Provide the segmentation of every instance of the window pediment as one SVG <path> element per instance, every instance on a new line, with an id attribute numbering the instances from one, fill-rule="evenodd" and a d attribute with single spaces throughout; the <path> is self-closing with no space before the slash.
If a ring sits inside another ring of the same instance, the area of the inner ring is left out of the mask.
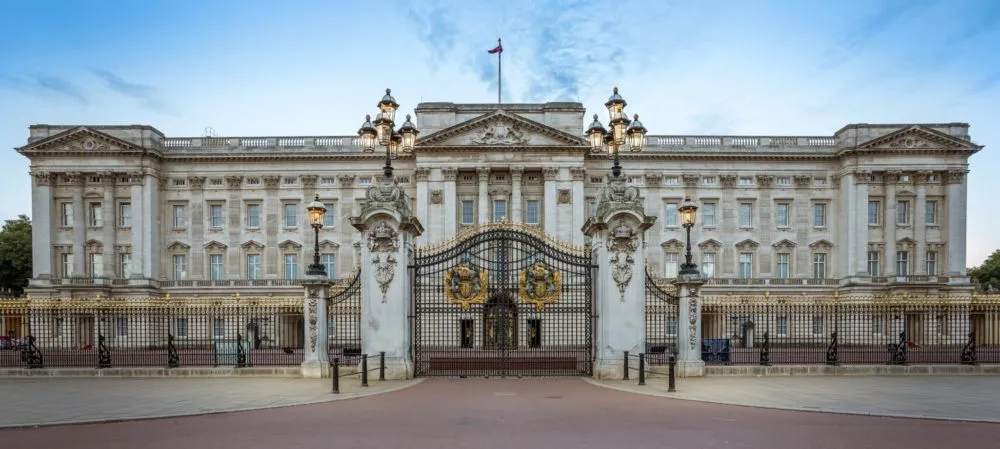
<path id="1" fill-rule="evenodd" d="M 697 245 L 701 250 L 706 251 L 716 251 L 721 248 L 722 244 L 718 241 L 713 239 L 709 239 L 702 242 Z"/>
<path id="2" fill-rule="evenodd" d="M 242 248 L 247 251 L 256 251 L 258 252 L 264 250 L 264 245 L 258 242 L 253 240 L 249 240 L 241 245 L 241 249 Z"/>
<path id="3" fill-rule="evenodd" d="M 204 248 L 209 251 L 223 251 L 227 249 L 227 245 L 217 241 L 213 240 L 205 244 Z"/>
<path id="4" fill-rule="evenodd" d="M 290 240 L 287 240 L 279 244 L 279 248 L 284 251 L 298 251 L 302 249 L 302 245 L 294 241 Z"/>
<path id="5" fill-rule="evenodd" d="M 91 240 L 87 240 L 84 246 L 88 252 L 101 252 L 103 249 L 103 245 L 100 241 L 93 239 L 89 239 Z"/>
<path id="6" fill-rule="evenodd" d="M 740 242 L 735 245 L 736 249 L 740 251 L 754 251 L 759 247 L 759 243 L 751 239 L 747 239 Z"/>
<path id="7" fill-rule="evenodd" d="M 814 242 L 809 245 L 810 249 L 815 251 L 819 250 L 824 251 L 830 250 L 833 248 L 833 244 L 828 241 L 824 239 L 821 239 Z"/>
<path id="8" fill-rule="evenodd" d="M 911 239 L 907 237 L 903 237 L 905 238 L 899 239 L 896 243 L 896 249 L 899 251 L 907 251 L 912 250 L 915 246 L 915 242 Z"/>
<path id="9" fill-rule="evenodd" d="M 339 244 L 330 240 L 322 240 L 319 245 L 321 251 L 327 252 L 331 252 L 336 251 L 340 248 Z"/>
<path id="10" fill-rule="evenodd" d="M 174 253 L 178 253 L 187 252 L 190 248 L 190 246 L 186 244 L 179 241 L 175 241 L 166 247 L 168 251 Z"/>
<path id="11" fill-rule="evenodd" d="M 685 248 L 685 244 L 677 239 L 671 239 L 662 243 L 661 247 L 665 250 L 673 252 L 674 251 L 680 251 Z"/>
<path id="12" fill-rule="evenodd" d="M 795 243 L 787 239 L 782 240 L 777 242 L 772 245 L 772 247 L 780 251 L 790 251 L 797 247 Z"/>

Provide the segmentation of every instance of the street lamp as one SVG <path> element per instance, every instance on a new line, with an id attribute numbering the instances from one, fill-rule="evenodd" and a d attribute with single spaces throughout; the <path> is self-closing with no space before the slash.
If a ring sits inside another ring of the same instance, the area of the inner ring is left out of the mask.
<path id="1" fill-rule="evenodd" d="M 686 230 L 686 247 L 685 262 L 681 265 L 679 275 L 699 275 L 697 264 L 692 262 L 691 245 L 691 230 L 695 224 L 696 214 L 698 207 L 690 198 L 690 196 L 686 196 L 684 200 L 677 209 L 681 215 L 682 221 L 682 225 Z"/>
<path id="2" fill-rule="evenodd" d="M 323 226 L 324 217 L 326 210 L 325 205 L 319 201 L 319 197 L 317 193 L 315 199 L 307 205 L 310 223 L 314 230 L 315 236 L 315 248 L 313 262 L 307 269 L 307 276 L 321 276 L 326 277 L 327 275 L 325 268 L 320 262 L 319 245 L 319 231 Z"/>
<path id="3" fill-rule="evenodd" d="M 618 94 L 618 88 L 614 87 L 612 95 L 605 104 L 609 114 L 609 121 L 610 131 L 604 128 L 598 119 L 598 115 L 594 114 L 594 120 L 586 131 L 593 151 L 598 152 L 607 151 L 613 159 L 612 174 L 615 179 L 621 175 L 621 169 L 619 157 L 619 153 L 622 148 L 627 146 L 630 152 L 640 153 L 646 145 L 646 129 L 639 120 L 638 114 L 634 115 L 634 119 L 630 121 L 623 109 L 628 103 Z"/>
<path id="4" fill-rule="evenodd" d="M 394 118 L 399 105 L 391 95 L 391 90 L 387 88 L 386 93 L 377 106 L 379 110 L 373 123 L 370 115 L 366 115 L 366 119 L 358 132 L 360 139 L 359 144 L 363 153 L 374 153 L 376 145 L 385 147 L 385 159 L 384 174 L 387 179 L 391 179 L 393 170 L 390 160 L 398 158 L 400 152 L 411 154 L 415 144 L 416 137 L 419 132 L 411 121 L 411 116 L 407 115 L 405 121 L 397 131 L 393 129 L 395 125 Z"/>

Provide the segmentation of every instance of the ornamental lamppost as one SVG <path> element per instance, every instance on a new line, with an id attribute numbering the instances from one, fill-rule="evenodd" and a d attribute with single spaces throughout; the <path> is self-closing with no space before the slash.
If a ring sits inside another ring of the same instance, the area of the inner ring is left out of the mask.
<path id="1" fill-rule="evenodd" d="M 695 224 L 696 214 L 698 207 L 690 198 L 690 196 L 686 196 L 684 200 L 677 209 L 681 215 L 683 227 L 686 229 L 686 247 L 685 262 L 681 265 L 679 275 L 699 275 L 697 264 L 692 262 L 691 243 L 691 230 Z"/>
<path id="2" fill-rule="evenodd" d="M 606 130 L 598 119 L 598 115 L 594 114 L 594 120 L 586 132 L 590 140 L 593 151 L 607 151 L 613 159 L 612 174 L 615 179 L 621 175 L 621 168 L 619 158 L 619 150 L 627 145 L 630 152 L 638 153 L 642 151 L 646 143 L 645 135 L 647 131 L 635 115 L 633 120 L 629 120 L 624 110 L 627 103 L 618 93 L 618 87 L 613 88 L 613 94 L 605 104 L 608 110 L 610 131 Z"/>
<path id="3" fill-rule="evenodd" d="M 327 276 L 324 266 L 320 263 L 319 244 L 319 231 L 323 226 L 324 217 L 326 210 L 325 205 L 320 201 L 317 193 L 315 198 L 307 207 L 311 225 L 314 230 L 315 238 L 315 248 L 313 262 L 307 269 L 307 276 Z"/>
<path id="4" fill-rule="evenodd" d="M 376 145 L 384 146 L 386 156 L 384 169 L 384 174 L 387 179 L 391 179 L 393 170 L 391 163 L 392 159 L 396 159 L 401 151 L 408 154 L 412 153 L 418 131 L 411 121 L 411 116 L 407 115 L 405 121 L 398 130 L 394 130 L 395 124 L 394 120 L 396 111 L 399 106 L 391 95 L 391 90 L 387 88 L 386 93 L 378 105 L 379 111 L 374 122 L 371 121 L 370 115 L 366 115 L 366 120 L 358 131 L 362 153 L 374 153 Z"/>

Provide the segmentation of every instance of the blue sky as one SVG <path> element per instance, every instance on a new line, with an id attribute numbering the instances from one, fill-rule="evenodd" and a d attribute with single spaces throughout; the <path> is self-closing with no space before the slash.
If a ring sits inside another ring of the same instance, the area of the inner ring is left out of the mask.
<path id="1" fill-rule="evenodd" d="M 210 126 L 220 135 L 340 135 L 353 133 L 387 86 L 391 87 L 405 114 L 421 101 L 495 102 L 495 58 L 485 52 L 504 37 L 504 101 L 578 101 L 598 113 L 612 86 L 617 85 L 652 134 L 731 134 L 828 135 L 848 123 L 969 122 L 974 141 L 987 147 L 972 159 L 969 193 L 969 266 L 978 264 L 1000 244 L 1000 234 L 989 228 L 1000 218 L 989 192 L 1000 192 L 1000 176 L 990 176 L 990 168 L 1000 167 L 1000 112 L 1000 0 L 748 1 L 419 1 L 342 2 L 266 1 L 5 1 L 0 8 L 0 146 L 0 165 L 9 171 L 0 180 L 0 219 L 31 212 L 28 161 L 10 148 L 25 144 L 29 124 L 151 124 L 170 136 L 199 136 Z"/>

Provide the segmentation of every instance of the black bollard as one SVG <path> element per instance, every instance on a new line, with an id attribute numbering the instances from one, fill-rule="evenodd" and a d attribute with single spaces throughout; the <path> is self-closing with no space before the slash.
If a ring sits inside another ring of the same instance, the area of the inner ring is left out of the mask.
<path id="1" fill-rule="evenodd" d="M 368 358 L 367 354 L 362 354 L 362 368 L 361 366 L 362 371 L 361 376 L 362 382 L 361 387 L 368 387 Z"/>
<path id="2" fill-rule="evenodd" d="M 385 352 L 381 350 L 380 354 L 379 377 L 379 381 L 385 381 Z"/>
<path id="3" fill-rule="evenodd" d="M 642 386 L 645 385 L 645 354 L 640 352 L 639 357 L 639 374 L 638 385 Z"/>
<path id="4" fill-rule="evenodd" d="M 668 374 L 668 392 L 675 392 L 675 372 L 676 360 L 675 356 L 671 355 L 668 360 L 669 365 Z"/>
<path id="5" fill-rule="evenodd" d="M 629 351 L 624 351 L 623 364 L 624 364 L 623 375 L 623 380 L 629 380 Z"/>
<path id="6" fill-rule="evenodd" d="M 331 368 L 332 386 L 332 394 L 340 394 L 339 383 L 339 358 L 334 358 Z"/>

